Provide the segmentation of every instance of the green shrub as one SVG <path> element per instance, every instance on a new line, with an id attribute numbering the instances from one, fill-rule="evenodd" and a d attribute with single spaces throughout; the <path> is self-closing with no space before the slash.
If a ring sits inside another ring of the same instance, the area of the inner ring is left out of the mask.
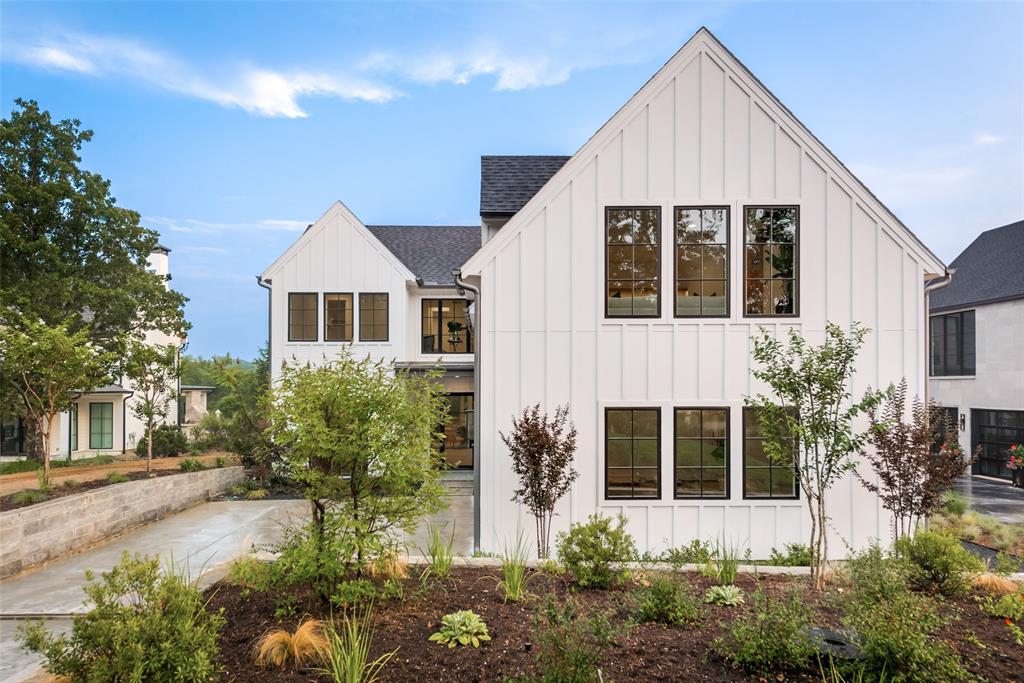
<path id="1" fill-rule="evenodd" d="M 705 595 L 705 602 L 722 606 L 737 606 L 744 603 L 743 591 L 738 586 L 732 585 L 717 585 L 709 588 Z"/>
<path id="2" fill-rule="evenodd" d="M 197 459 L 193 458 L 186 458 L 181 461 L 179 465 L 180 471 L 186 473 L 197 472 L 204 469 L 203 463 Z"/>
<path id="3" fill-rule="evenodd" d="M 48 497 L 44 491 L 37 489 L 24 489 L 12 495 L 11 502 L 14 507 L 20 507 L 37 504 L 46 501 Z"/>
<path id="4" fill-rule="evenodd" d="M 327 642 L 327 650 L 324 656 L 324 667 L 316 672 L 323 674 L 336 683 L 372 683 L 377 680 L 384 666 L 396 654 L 397 649 L 382 655 L 375 660 L 370 659 L 373 636 L 371 621 L 371 609 L 368 607 L 358 614 L 342 614 L 341 628 L 332 620 L 324 631 Z"/>
<path id="5" fill-rule="evenodd" d="M 515 543 L 511 545 L 506 545 L 501 560 L 502 579 L 496 579 L 497 587 L 504 595 L 504 601 L 518 602 L 526 597 L 526 587 L 531 577 L 528 573 L 526 564 L 529 552 L 523 534 L 520 532 Z"/>
<path id="6" fill-rule="evenodd" d="M 351 554 L 351 547 L 346 545 L 344 536 L 335 532 L 336 520 L 328 516 L 327 530 L 319 540 L 315 524 L 308 523 L 303 526 L 289 528 L 284 541 L 275 547 L 278 557 L 272 564 L 271 587 L 276 589 L 297 586 L 313 588 L 324 604 L 329 603 L 337 585 L 348 573 L 347 559 Z"/>
<path id="7" fill-rule="evenodd" d="M 1024 621 L 1024 593 L 1016 593 L 1014 594 L 1004 595 L 997 598 L 993 596 L 986 596 L 980 600 L 979 604 L 983 612 L 991 616 L 1006 619 L 1017 622 Z"/>
<path id="8" fill-rule="evenodd" d="M 27 472 L 31 472 L 41 468 L 41 463 L 38 461 L 26 458 L 27 459 L 8 462 L 0 464 L 0 475 L 20 473 Z M 55 463 L 51 463 L 52 467 Z"/>
<path id="9" fill-rule="evenodd" d="M 893 683 L 925 683 L 962 681 L 968 677 L 955 650 L 936 635 L 951 619 L 941 614 L 934 598 L 904 589 L 891 592 L 884 600 L 877 600 L 874 595 L 852 595 L 845 604 L 844 624 L 858 635 L 858 645 L 867 665 L 877 674 L 884 671 Z"/>
<path id="10" fill-rule="evenodd" d="M 701 621 L 702 611 L 701 601 L 694 593 L 691 585 L 684 578 L 657 574 L 651 577 L 649 585 L 640 591 L 632 617 L 635 622 L 654 622 L 672 625 L 693 624 Z"/>
<path id="11" fill-rule="evenodd" d="M 893 548 L 893 556 L 907 560 L 910 564 L 910 572 L 909 579 L 912 586 L 921 590 L 937 591 L 947 596 L 957 596 L 966 594 L 970 586 L 971 574 L 983 571 L 985 566 L 979 559 L 964 549 L 958 539 L 948 535 L 931 531 L 920 531 L 912 537 L 903 537 L 897 540 Z"/>
<path id="12" fill-rule="evenodd" d="M 443 616 L 441 628 L 429 637 L 430 641 L 444 644 L 453 649 L 458 645 L 471 645 L 475 648 L 480 646 L 481 642 L 489 641 L 490 637 L 486 625 L 480 617 L 471 610 L 463 610 Z"/>
<path id="13" fill-rule="evenodd" d="M 161 571 L 157 559 L 131 557 L 125 551 L 119 564 L 97 581 L 91 572 L 87 573 L 88 583 L 84 590 L 94 606 L 89 612 L 74 616 L 71 634 L 53 637 L 41 623 L 31 624 L 20 631 L 25 647 L 44 656 L 46 668 L 50 673 L 77 681 L 116 681 L 191 682 L 208 681 L 220 673 L 218 634 L 226 621 L 220 613 L 208 611 L 201 591 L 183 575 Z"/>
<path id="14" fill-rule="evenodd" d="M 112 471 L 107 474 L 106 479 L 109 484 L 115 484 L 127 482 L 130 480 L 128 476 L 120 472 Z"/>
<path id="15" fill-rule="evenodd" d="M 156 426 L 153 431 L 153 457 L 177 456 L 189 452 L 189 445 L 184 433 L 175 426 L 161 424 Z M 147 428 L 136 445 L 136 454 L 144 458 L 147 454 L 149 431 Z"/>
<path id="16" fill-rule="evenodd" d="M 365 579 L 356 579 L 338 582 L 331 598 L 332 604 L 342 608 L 346 608 L 370 603 L 375 599 L 377 592 L 373 583 Z"/>
<path id="17" fill-rule="evenodd" d="M 845 571 L 852 583 L 853 591 L 860 600 L 879 602 L 906 592 L 911 570 L 909 562 L 901 558 L 887 558 L 877 543 L 872 545 L 848 559 L 845 566 Z"/>
<path id="18" fill-rule="evenodd" d="M 953 492 L 949 492 L 944 496 L 942 504 L 942 511 L 950 515 L 958 517 L 966 513 L 969 508 L 967 499 L 963 496 Z"/>
<path id="19" fill-rule="evenodd" d="M 658 559 L 677 567 L 692 564 L 703 565 L 709 563 L 714 556 L 714 547 L 710 542 L 694 539 L 687 545 L 670 548 L 662 553 Z"/>
<path id="20" fill-rule="evenodd" d="M 797 543 L 791 543 L 784 546 L 785 552 L 780 552 L 773 547 L 767 564 L 771 566 L 810 566 L 811 560 L 811 552 L 809 547 L 805 545 Z"/>
<path id="21" fill-rule="evenodd" d="M 636 548 L 633 538 L 625 531 L 626 519 L 621 513 L 616 520 L 596 514 L 590 516 L 586 523 L 573 524 L 567 532 L 559 533 L 557 541 L 557 553 L 559 562 L 571 572 L 581 587 L 606 588 L 622 582 L 629 573 L 619 565 L 636 558 Z"/>
<path id="22" fill-rule="evenodd" d="M 223 456 L 217 456 L 214 461 L 213 467 L 218 469 L 223 468 L 227 465 L 227 459 Z"/>
<path id="23" fill-rule="evenodd" d="M 816 651 L 808 636 L 812 611 L 803 601 L 796 590 L 783 597 L 771 598 L 760 588 L 754 595 L 752 610 L 734 621 L 728 631 L 728 635 L 715 641 L 714 648 L 734 666 L 751 672 L 769 676 L 789 670 L 798 670 L 807 667 Z"/>
<path id="24" fill-rule="evenodd" d="M 260 500 L 265 498 L 270 494 L 266 489 L 258 488 L 257 489 L 253 489 L 246 492 L 245 495 L 246 500 Z"/>
<path id="25" fill-rule="evenodd" d="M 731 585 L 735 582 L 740 562 L 739 545 L 727 543 L 724 537 L 716 543 L 716 552 L 711 564 L 714 570 L 714 575 L 720 586 Z"/>
<path id="26" fill-rule="evenodd" d="M 233 561 L 229 567 L 225 580 L 228 584 L 240 587 L 242 596 L 247 596 L 251 590 L 264 591 L 269 589 L 272 575 L 271 565 L 250 556 L 244 556 Z"/>
<path id="27" fill-rule="evenodd" d="M 72 488 L 80 486 L 81 482 L 77 480 L 73 479 L 64 479 L 59 485 L 65 488 Z"/>
<path id="28" fill-rule="evenodd" d="M 536 676 L 520 679 L 545 683 L 585 683 L 602 680 L 598 667 L 603 653 L 615 640 L 619 632 L 611 623 L 609 612 L 601 611 L 583 612 L 575 598 L 557 599 L 549 593 L 544 604 L 533 616 Z"/>

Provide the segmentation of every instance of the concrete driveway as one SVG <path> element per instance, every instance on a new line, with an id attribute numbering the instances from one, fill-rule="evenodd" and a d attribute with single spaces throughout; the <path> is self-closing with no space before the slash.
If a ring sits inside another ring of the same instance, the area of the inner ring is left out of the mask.
<path id="1" fill-rule="evenodd" d="M 1009 482 L 974 476 L 960 478 L 956 484 L 955 491 L 966 498 L 970 507 L 980 513 L 990 515 L 1005 523 L 1018 524 L 1024 524 L 1024 489 L 1012 487 Z"/>

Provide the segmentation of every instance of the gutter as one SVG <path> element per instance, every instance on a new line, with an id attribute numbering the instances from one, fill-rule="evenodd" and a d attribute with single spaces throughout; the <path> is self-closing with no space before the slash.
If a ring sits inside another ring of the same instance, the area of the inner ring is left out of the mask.
<path id="1" fill-rule="evenodd" d="M 480 456 L 481 427 L 480 422 L 480 385 L 481 381 L 480 372 L 480 362 L 481 300 L 479 287 L 463 280 L 461 268 L 452 268 L 451 273 L 459 294 L 464 295 L 467 290 L 474 295 L 475 308 L 474 313 L 474 322 L 477 339 L 473 352 L 474 360 L 474 400 L 473 421 L 474 429 L 473 452 L 473 481 L 474 501 L 473 505 L 474 519 L 474 552 L 479 552 L 481 548 L 481 472 L 482 462 Z"/>
<path id="2" fill-rule="evenodd" d="M 924 290 L 925 332 L 926 347 L 924 357 L 924 404 L 926 407 L 930 405 L 929 389 L 930 377 L 930 356 L 929 345 L 931 337 L 930 332 L 930 320 L 931 314 L 929 304 L 931 293 L 946 287 L 952 282 L 953 277 L 956 272 L 956 268 L 946 268 L 945 272 L 942 279 L 933 281 L 925 285 Z"/>
<path id="3" fill-rule="evenodd" d="M 256 278 L 258 286 L 265 288 L 268 292 L 268 321 L 267 325 L 268 369 L 269 374 L 272 376 L 273 368 L 272 343 L 272 287 L 270 282 L 263 280 L 262 276 L 257 275 Z"/>

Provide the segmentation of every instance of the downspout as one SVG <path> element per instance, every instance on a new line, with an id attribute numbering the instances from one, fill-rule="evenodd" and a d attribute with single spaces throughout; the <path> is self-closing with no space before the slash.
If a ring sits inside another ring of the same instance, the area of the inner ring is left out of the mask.
<path id="1" fill-rule="evenodd" d="M 464 295 L 467 290 L 473 293 L 475 305 L 474 316 L 474 322 L 476 338 L 474 345 L 474 407 L 473 416 L 474 432 L 473 451 L 474 531 L 474 553 L 479 552 L 481 548 L 481 470 L 482 464 L 480 456 L 481 429 L 480 390 L 480 357 L 481 303 L 480 288 L 462 279 L 462 273 L 461 268 L 451 269 L 451 274 L 460 295 Z"/>
<path id="2" fill-rule="evenodd" d="M 924 406 L 929 406 L 929 399 L 930 357 L 930 342 L 931 338 L 930 329 L 930 294 L 935 291 L 945 288 L 950 284 L 956 271 L 955 268 L 946 268 L 945 272 L 942 278 L 931 282 L 925 285 L 924 290 L 925 327 L 926 347 L 924 357 Z"/>
<path id="3" fill-rule="evenodd" d="M 258 286 L 265 288 L 268 292 L 268 334 L 267 338 L 268 356 L 268 372 L 272 373 L 273 367 L 272 344 L 272 287 L 270 282 L 263 280 L 261 275 L 257 275 L 256 277 Z"/>

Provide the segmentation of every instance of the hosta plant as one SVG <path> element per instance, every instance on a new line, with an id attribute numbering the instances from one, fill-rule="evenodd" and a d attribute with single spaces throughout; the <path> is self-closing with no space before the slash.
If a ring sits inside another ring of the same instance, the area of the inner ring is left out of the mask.
<path id="1" fill-rule="evenodd" d="M 705 602 L 722 606 L 738 606 L 744 602 L 744 598 L 742 590 L 738 587 L 734 585 L 718 585 L 710 587 L 705 595 Z"/>
<path id="2" fill-rule="evenodd" d="M 458 645 L 471 645 L 475 648 L 480 646 L 481 642 L 490 641 L 487 626 L 479 616 L 471 610 L 463 610 L 443 616 L 440 630 L 430 636 L 428 640 L 446 645 L 450 648 L 454 648 Z"/>

